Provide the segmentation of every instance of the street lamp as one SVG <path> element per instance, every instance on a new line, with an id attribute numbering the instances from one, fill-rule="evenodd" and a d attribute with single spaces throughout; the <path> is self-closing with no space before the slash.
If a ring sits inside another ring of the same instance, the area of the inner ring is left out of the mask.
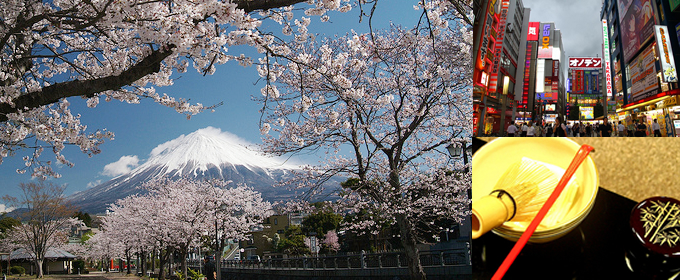
<path id="1" fill-rule="evenodd" d="M 455 143 L 451 144 L 446 147 L 449 153 L 452 158 L 460 158 L 462 154 L 464 160 L 464 164 L 467 165 L 468 163 L 468 153 L 471 151 L 472 145 L 468 146 L 466 146 L 464 142 L 458 142 L 460 143 Z M 467 172 L 469 168 L 465 167 L 465 171 Z"/>
<path id="2" fill-rule="evenodd" d="M 453 144 L 451 144 L 446 147 L 451 157 L 455 158 L 459 158 L 462 154 L 462 146 L 457 145 Z"/>

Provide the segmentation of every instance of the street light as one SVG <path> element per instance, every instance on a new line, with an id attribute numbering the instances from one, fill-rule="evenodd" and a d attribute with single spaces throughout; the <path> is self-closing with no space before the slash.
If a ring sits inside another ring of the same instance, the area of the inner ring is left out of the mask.
<path id="1" fill-rule="evenodd" d="M 471 151 L 472 145 L 468 146 L 466 146 L 464 142 L 457 142 L 459 143 L 454 143 L 449 145 L 446 147 L 449 153 L 452 158 L 460 158 L 462 154 L 464 160 L 464 164 L 467 165 L 468 163 L 468 153 Z M 465 167 L 465 171 L 467 172 L 469 168 Z"/>
<path id="2" fill-rule="evenodd" d="M 455 158 L 459 158 L 462 154 L 462 144 L 461 146 L 453 144 L 451 144 L 446 147 L 451 157 Z"/>

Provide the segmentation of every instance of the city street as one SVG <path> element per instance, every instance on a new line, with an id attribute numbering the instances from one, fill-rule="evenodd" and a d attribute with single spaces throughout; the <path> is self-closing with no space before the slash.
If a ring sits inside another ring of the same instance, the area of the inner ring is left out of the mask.
<path id="1" fill-rule="evenodd" d="M 674 137 L 680 135 L 680 95 L 676 67 L 678 58 L 673 52 L 680 52 L 678 14 L 679 2 L 662 0 L 658 5 L 650 0 L 604 0 L 600 2 L 589 0 L 559 1 L 553 0 L 507 0 L 497 1 L 475 0 L 476 18 L 473 61 L 475 65 L 473 81 L 474 136 L 503 136 L 516 130 L 508 126 L 512 123 L 527 123 L 529 127 L 547 128 L 552 125 L 578 122 L 591 125 L 602 123 L 606 117 L 609 122 L 629 127 L 635 126 L 641 132 L 659 137 Z M 528 132 L 524 127 L 519 133 Z"/>

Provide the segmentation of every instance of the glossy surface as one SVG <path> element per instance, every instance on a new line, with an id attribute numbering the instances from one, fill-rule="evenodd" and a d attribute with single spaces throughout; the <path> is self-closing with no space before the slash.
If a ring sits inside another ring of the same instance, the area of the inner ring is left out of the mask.
<path id="1" fill-rule="evenodd" d="M 542 244 L 527 244 L 503 279 L 648 279 L 669 279 L 673 273 L 657 273 L 653 270 L 637 269 L 655 267 L 645 261 L 631 258 L 630 250 L 638 245 L 633 237 L 629 223 L 631 212 L 637 203 L 634 201 L 602 188 L 598 188 L 598 192 L 591 212 L 579 225 L 566 235 L 554 241 Z M 493 234 L 487 234 L 480 238 L 472 241 L 471 256 L 473 268 L 473 279 L 490 279 L 513 246 L 512 242 Z M 478 139 L 473 139 L 473 152 L 487 143 Z"/>
<path id="2" fill-rule="evenodd" d="M 506 274 L 504 279 L 649 279 L 630 271 L 626 262 L 626 254 L 632 239 L 628 222 L 631 210 L 637 204 L 633 201 L 601 188 L 600 187 L 593 209 L 580 225 L 564 236 L 554 241 L 542 244 L 527 244 Z M 492 234 L 488 234 L 472 241 L 472 251 L 473 279 L 489 279 L 500 265 L 515 243 Z"/>
<path id="3" fill-rule="evenodd" d="M 637 241 L 652 253 L 658 254 L 664 258 L 671 258 L 680 259 L 680 201 L 673 198 L 665 197 L 653 197 L 644 200 L 635 206 L 631 214 L 630 222 L 632 230 Z"/>

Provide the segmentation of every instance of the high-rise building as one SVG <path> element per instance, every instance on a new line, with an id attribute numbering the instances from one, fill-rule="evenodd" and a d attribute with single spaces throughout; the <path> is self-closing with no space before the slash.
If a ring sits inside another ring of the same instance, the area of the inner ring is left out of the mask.
<path id="1" fill-rule="evenodd" d="M 567 93 L 567 103 L 565 116 L 569 120 L 590 121 L 595 119 L 595 112 L 599 102 L 601 107 L 603 99 L 606 94 L 606 90 L 603 86 L 604 75 L 603 66 L 603 58 L 599 57 L 569 57 L 567 67 L 568 81 L 566 89 Z M 598 108 L 604 112 L 604 107 Z"/>
<path id="2" fill-rule="evenodd" d="M 558 115 L 563 115 L 565 110 L 565 99 L 563 67 L 562 63 L 565 57 L 563 49 L 561 31 L 555 28 L 554 22 L 528 22 L 526 45 L 524 52 L 524 58 L 522 86 L 518 94 L 521 98 L 516 119 L 521 122 L 530 121 L 541 124 L 548 122 L 553 122 Z"/>
<path id="3" fill-rule="evenodd" d="M 677 135 L 674 127 L 680 127 L 680 93 L 675 65 L 680 62 L 676 56 L 680 50 L 678 36 L 680 28 L 680 10 L 678 1 L 652 0 L 604 0 L 600 16 L 603 26 L 603 41 L 610 43 L 602 48 L 610 53 L 603 53 L 610 56 L 609 62 L 612 79 L 612 95 L 608 96 L 606 104 L 611 105 L 610 117 L 631 124 L 634 120 L 643 121 L 650 125 L 655 118 L 661 126 L 661 133 L 665 136 Z"/>
<path id="4" fill-rule="evenodd" d="M 474 120 L 474 135 L 479 135 L 503 132 L 513 118 L 513 114 L 517 111 L 518 99 L 515 93 L 517 80 L 517 69 L 522 63 L 526 35 L 523 29 L 528 23 L 529 10 L 524 8 L 521 0 L 481 0 L 474 2 L 475 14 L 474 32 L 475 36 L 473 56 L 475 68 L 473 77 Z"/>

